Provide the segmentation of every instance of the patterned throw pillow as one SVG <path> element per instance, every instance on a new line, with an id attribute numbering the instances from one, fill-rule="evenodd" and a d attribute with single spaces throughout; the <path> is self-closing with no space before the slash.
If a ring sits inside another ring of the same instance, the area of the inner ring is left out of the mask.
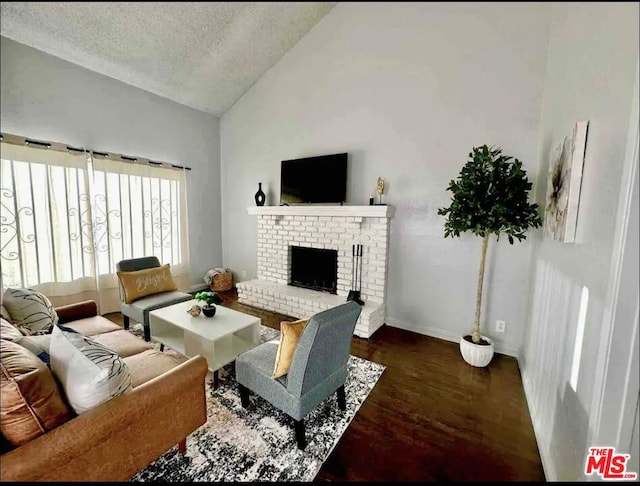
<path id="1" fill-rule="evenodd" d="M 26 334 L 45 334 L 50 333 L 53 327 L 58 321 L 58 316 L 53 306 L 47 297 L 41 293 L 31 289 L 14 289 L 8 288 L 4 294 L 3 299 L 3 304 L 11 316 L 13 324 Z"/>
<path id="2" fill-rule="evenodd" d="M 3 303 L 1 303 L 0 306 L 0 316 L 7 321 L 11 322 L 12 319 L 9 313 L 5 307 Z M 4 297 L 2 300 L 4 301 Z"/>
<path id="3" fill-rule="evenodd" d="M 285 321 L 281 321 L 281 330 L 279 346 L 278 346 L 272 378 L 278 378 L 287 374 L 291 365 L 294 354 L 301 336 L 309 319 L 304 319 L 293 322 Z"/>
<path id="4" fill-rule="evenodd" d="M 0 338 L 14 342 L 16 342 L 23 338 L 24 336 L 17 327 L 16 327 L 4 318 L 0 316 Z"/>
<path id="5" fill-rule="evenodd" d="M 121 284 L 124 291 L 126 303 L 130 303 L 143 297 L 159 293 L 178 290 L 174 282 L 170 269 L 170 264 L 161 266 L 137 271 L 127 272 L 117 272 Z"/>
<path id="6" fill-rule="evenodd" d="M 83 413 L 107 401 L 112 398 L 123 394 L 132 388 L 131 375 L 129 368 L 122 358 L 115 352 L 107 347 L 81 334 L 55 325 L 52 334 L 49 352 L 52 371 L 63 386 L 68 402 L 78 415 Z"/>

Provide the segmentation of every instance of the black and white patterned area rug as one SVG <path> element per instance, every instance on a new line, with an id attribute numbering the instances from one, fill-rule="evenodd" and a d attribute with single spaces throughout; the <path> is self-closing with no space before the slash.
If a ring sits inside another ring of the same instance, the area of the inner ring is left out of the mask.
<path id="1" fill-rule="evenodd" d="M 296 445 L 292 419 L 252 392 L 248 409 L 242 408 L 232 366 L 227 366 L 221 373 L 219 387 L 214 391 L 210 372 L 206 385 L 207 407 L 207 422 L 188 437 L 186 455 L 181 455 L 175 446 L 132 478 L 132 481 L 226 481 L 250 482 L 255 481 L 312 481 L 384 371 L 384 366 L 351 355 L 348 362 L 348 373 L 345 385 L 347 409 L 341 412 L 334 393 L 305 418 L 307 446 L 303 452 Z M 261 325 L 261 340 L 265 342 L 278 337 L 279 331 Z M 136 324 L 129 329 L 137 336 L 142 336 L 142 325 Z"/>

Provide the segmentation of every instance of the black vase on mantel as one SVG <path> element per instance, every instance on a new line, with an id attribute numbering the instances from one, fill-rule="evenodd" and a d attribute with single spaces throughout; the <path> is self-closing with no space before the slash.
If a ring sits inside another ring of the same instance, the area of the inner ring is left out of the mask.
<path id="1" fill-rule="evenodd" d="M 260 181 L 258 190 L 255 195 L 255 201 L 257 206 L 264 206 L 266 197 L 265 193 L 262 190 L 262 184 Z"/>

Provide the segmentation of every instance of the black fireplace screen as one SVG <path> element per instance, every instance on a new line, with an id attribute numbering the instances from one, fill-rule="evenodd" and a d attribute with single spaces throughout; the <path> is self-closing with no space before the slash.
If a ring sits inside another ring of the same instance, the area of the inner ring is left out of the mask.
<path id="1" fill-rule="evenodd" d="M 291 258 L 290 285 L 337 294 L 337 250 L 329 250 L 305 247 L 291 246 Z"/>

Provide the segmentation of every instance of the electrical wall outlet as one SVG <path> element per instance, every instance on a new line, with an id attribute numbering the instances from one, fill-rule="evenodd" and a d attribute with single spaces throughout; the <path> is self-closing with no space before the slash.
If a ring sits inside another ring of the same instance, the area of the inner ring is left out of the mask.
<path id="1" fill-rule="evenodd" d="M 499 320 L 497 320 L 496 323 L 496 332 L 503 333 L 504 333 L 506 329 L 506 325 L 505 321 Z"/>

